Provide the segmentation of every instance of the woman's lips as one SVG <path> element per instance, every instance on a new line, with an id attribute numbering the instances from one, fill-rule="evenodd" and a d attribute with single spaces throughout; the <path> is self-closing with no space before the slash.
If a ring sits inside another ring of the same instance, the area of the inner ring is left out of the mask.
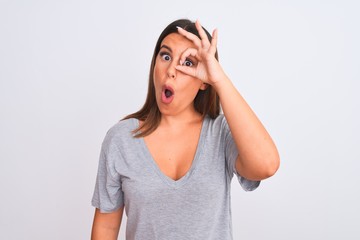
<path id="1" fill-rule="evenodd" d="M 162 102 L 166 104 L 170 104 L 173 101 L 174 97 L 174 90 L 169 86 L 164 86 L 162 90 L 162 94 L 161 97 Z"/>

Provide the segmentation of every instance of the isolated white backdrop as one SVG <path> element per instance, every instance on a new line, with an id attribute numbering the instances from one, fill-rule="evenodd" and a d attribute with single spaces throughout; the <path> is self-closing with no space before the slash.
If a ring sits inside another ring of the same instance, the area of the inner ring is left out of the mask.
<path id="1" fill-rule="evenodd" d="M 280 151 L 282 163 L 279 171 L 274 177 L 262 182 L 261 187 L 253 193 L 244 193 L 235 181 L 232 188 L 234 239 L 293 239 L 360 239 L 359 150 L 360 120 L 359 73 L 360 61 L 359 2 L 355 1 L 312 0 L 298 1 L 293 0 L 189 1 L 162 1 L 68 0 L 63 1 L 19 0 L 0 0 L 0 227 L 0 239 L 89 239 L 94 209 L 90 203 L 96 175 L 100 146 L 107 130 L 125 115 L 139 109 L 144 102 L 147 88 L 147 77 L 153 48 L 159 34 L 168 23 L 178 18 L 199 19 L 208 30 L 219 28 L 219 55 L 223 67 L 272 135 Z M 119 239 L 124 239 L 124 223 Z"/>

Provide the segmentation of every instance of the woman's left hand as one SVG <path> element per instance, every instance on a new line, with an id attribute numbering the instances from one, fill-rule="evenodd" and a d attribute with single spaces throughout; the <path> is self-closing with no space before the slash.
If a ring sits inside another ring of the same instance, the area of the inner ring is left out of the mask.
<path id="1" fill-rule="evenodd" d="M 189 32 L 179 27 L 178 28 L 178 32 L 182 35 L 188 39 L 193 42 L 196 48 L 189 48 L 183 52 L 180 61 L 180 65 L 176 66 L 176 69 L 184 73 L 197 78 L 204 82 L 208 84 L 213 85 L 225 78 L 226 78 L 225 74 L 215 56 L 217 45 L 217 36 L 218 34 L 217 29 L 214 30 L 212 36 L 212 41 L 210 42 L 206 34 L 198 20 L 195 24 L 200 36 L 200 38 L 192 33 Z M 194 57 L 197 61 L 197 64 L 195 64 L 195 67 L 190 67 L 183 65 L 184 61 L 190 56 Z"/>

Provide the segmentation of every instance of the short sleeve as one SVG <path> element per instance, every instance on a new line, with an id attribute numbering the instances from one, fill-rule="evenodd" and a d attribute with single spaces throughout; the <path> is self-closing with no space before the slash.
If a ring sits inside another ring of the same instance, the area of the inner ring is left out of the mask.
<path id="1" fill-rule="evenodd" d="M 252 191 L 256 189 L 260 184 L 260 181 L 257 181 L 249 180 L 239 175 L 236 169 L 235 164 L 238 155 L 238 151 L 227 122 L 224 116 L 222 122 L 222 127 L 224 132 L 225 140 L 225 157 L 227 165 L 227 169 L 230 176 L 231 177 L 232 177 L 234 173 L 237 177 L 240 184 L 245 191 Z"/>
<path id="2" fill-rule="evenodd" d="M 116 147 L 111 145 L 108 141 L 103 141 L 102 147 L 99 159 L 98 171 L 96 180 L 95 189 L 93 195 L 92 201 L 92 205 L 97 208 L 103 213 L 108 213 L 113 212 L 119 208 L 124 205 L 123 194 L 121 184 L 120 175 L 116 172 L 115 167 L 115 161 L 120 155 Z"/>

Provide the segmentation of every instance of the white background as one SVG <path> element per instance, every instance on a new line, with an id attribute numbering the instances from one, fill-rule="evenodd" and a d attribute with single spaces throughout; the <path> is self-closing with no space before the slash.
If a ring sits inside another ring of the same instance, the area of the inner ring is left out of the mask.
<path id="1" fill-rule="evenodd" d="M 234 239 L 314 240 L 323 239 L 360 239 L 359 145 L 360 99 L 359 95 L 360 65 L 360 5 L 358 1 L 307 0 L 187 1 L 113 1 L 77 0 L 55 1 L 0 0 L 0 239 L 89 239 L 94 209 L 90 204 L 94 186 L 101 143 L 107 130 L 121 118 L 139 109 L 145 100 L 150 59 L 158 36 L 166 25 L 177 18 L 199 19 L 208 30 L 219 28 L 219 55 L 223 67 L 272 135 L 281 154 L 281 167 L 275 176 L 263 182 L 256 192 L 245 193 L 234 180 L 232 188 Z M 123 227 L 119 239 L 124 239 Z"/>

